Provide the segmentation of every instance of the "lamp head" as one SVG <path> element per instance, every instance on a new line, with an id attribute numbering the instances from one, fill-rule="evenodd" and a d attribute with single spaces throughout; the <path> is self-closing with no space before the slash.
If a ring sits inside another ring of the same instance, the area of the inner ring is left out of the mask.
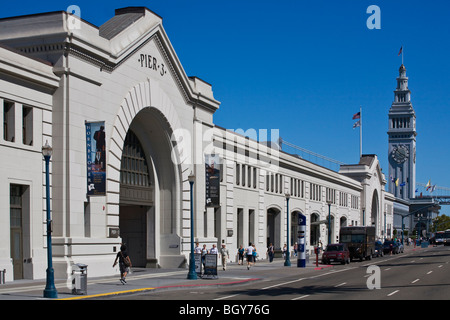
<path id="1" fill-rule="evenodd" d="M 189 182 L 192 183 L 195 181 L 195 176 L 192 172 L 191 170 L 191 173 L 188 177 Z"/>
<path id="2" fill-rule="evenodd" d="M 49 145 L 48 140 L 47 140 L 45 144 L 42 148 L 42 153 L 44 157 L 51 157 L 53 152 L 53 150 L 51 146 Z"/>

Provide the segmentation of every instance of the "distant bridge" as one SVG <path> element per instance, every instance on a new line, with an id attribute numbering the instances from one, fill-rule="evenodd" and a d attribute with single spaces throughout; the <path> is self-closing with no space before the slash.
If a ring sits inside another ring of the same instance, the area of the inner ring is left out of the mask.
<path id="1" fill-rule="evenodd" d="M 415 184 L 417 185 L 416 190 L 416 199 L 434 199 L 438 204 L 443 205 L 450 205 L 450 188 L 433 185 L 431 187 L 424 183 L 418 182 Z"/>

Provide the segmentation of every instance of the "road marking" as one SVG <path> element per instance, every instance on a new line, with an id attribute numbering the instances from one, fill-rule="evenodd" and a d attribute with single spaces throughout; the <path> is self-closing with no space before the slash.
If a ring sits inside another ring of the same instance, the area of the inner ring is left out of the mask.
<path id="1" fill-rule="evenodd" d="M 386 271 L 387 271 L 391 269 L 390 267 L 385 269 L 383 270 Z"/>
<path id="2" fill-rule="evenodd" d="M 335 270 L 318 275 L 306 278 L 302 278 L 291 281 L 280 283 L 260 289 L 258 290 L 266 290 L 284 285 L 302 281 L 303 280 L 309 280 L 317 278 L 336 273 L 343 272 L 358 268 L 359 267 L 354 267 L 352 268 L 347 268 L 340 270 Z M 241 294 L 234 294 L 236 295 L 225 296 L 227 297 L 222 297 L 214 299 L 215 300 L 222 300 L 236 297 L 237 296 Z M 305 297 L 307 296 L 303 296 L 301 297 Z"/>
<path id="3" fill-rule="evenodd" d="M 432 273 L 434 271 L 429 271 L 427 274 L 427 275 Z"/>
<path id="4" fill-rule="evenodd" d="M 296 298 L 291 299 L 293 300 L 298 300 L 311 296 L 309 295 L 305 295 L 303 296 L 298 297 Z"/>
<path id="5" fill-rule="evenodd" d="M 344 285 L 347 283 L 345 282 L 340 284 L 339 284 L 334 287 L 339 287 Z"/>
<path id="6" fill-rule="evenodd" d="M 394 291 L 387 295 L 387 296 L 391 296 L 397 293 L 398 291 L 399 293 L 399 290 L 395 290 L 397 291 Z"/>
<path id="7" fill-rule="evenodd" d="M 444 267 L 443 266 L 443 265 L 439 265 L 438 268 Z"/>
<path id="8" fill-rule="evenodd" d="M 215 300 L 220 300 L 232 298 L 237 296 L 240 294 L 234 294 L 236 295 L 232 295 L 218 298 L 214 299 Z"/>
<path id="9" fill-rule="evenodd" d="M 267 287 L 261 289 L 261 290 L 265 290 L 280 286 L 293 283 L 301 281 L 305 279 L 306 278 L 301 278 L 299 279 L 287 282 L 277 284 Z"/>
<path id="10" fill-rule="evenodd" d="M 410 283 L 415 283 L 421 279 L 417 279 L 413 281 Z"/>

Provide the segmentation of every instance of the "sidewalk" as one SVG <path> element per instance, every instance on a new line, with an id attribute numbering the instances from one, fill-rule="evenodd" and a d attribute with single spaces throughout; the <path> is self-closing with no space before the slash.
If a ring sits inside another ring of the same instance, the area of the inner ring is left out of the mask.
<path id="1" fill-rule="evenodd" d="M 18 280 L 0 285 L 0 300 L 76 300 L 121 295 L 156 290 L 172 290 L 190 287 L 225 286 L 230 286 L 263 280 L 259 271 L 282 268 L 284 269 L 289 267 L 284 267 L 284 260 L 280 259 L 276 259 L 271 264 L 267 260 L 257 261 L 256 265 L 247 270 L 246 263 L 243 265 L 237 265 L 236 263 L 228 264 L 226 271 L 223 271 L 221 266 L 218 266 L 218 275 L 214 278 L 210 276 L 193 280 L 187 279 L 188 269 L 158 269 L 132 268 L 132 273 L 128 275 L 126 279 L 127 283 L 124 286 L 119 280 L 120 276 L 96 278 L 88 278 L 87 295 L 76 295 L 72 294 L 72 283 L 65 280 L 56 279 L 55 284 L 58 294 L 58 299 L 51 299 L 43 298 L 43 293 L 46 283 L 45 279 L 37 280 Z M 297 268 L 297 259 L 291 258 L 291 267 L 300 271 L 305 270 L 312 270 L 316 269 L 315 263 L 311 263 L 307 264 L 306 268 Z M 327 267 L 322 265 L 320 268 Z"/>

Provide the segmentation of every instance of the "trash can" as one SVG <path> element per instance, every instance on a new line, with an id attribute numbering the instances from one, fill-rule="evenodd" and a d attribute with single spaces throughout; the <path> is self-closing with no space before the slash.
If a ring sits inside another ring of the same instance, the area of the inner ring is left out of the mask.
<path id="1" fill-rule="evenodd" d="M 72 266 L 72 275 L 73 279 L 72 282 L 73 286 L 72 290 L 72 294 L 77 295 L 87 295 L 87 265 L 83 264 L 76 264 Z"/>

